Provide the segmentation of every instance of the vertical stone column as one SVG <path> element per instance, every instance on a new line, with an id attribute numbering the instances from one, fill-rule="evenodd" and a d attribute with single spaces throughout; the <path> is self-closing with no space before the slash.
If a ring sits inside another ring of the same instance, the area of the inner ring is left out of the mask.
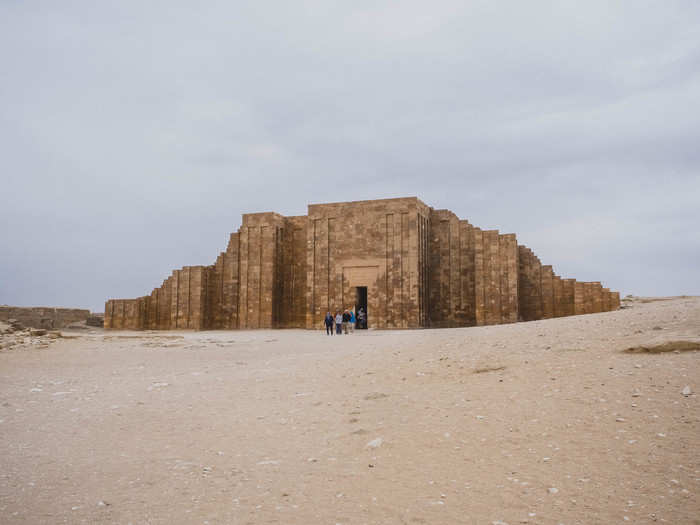
<path id="1" fill-rule="evenodd" d="M 137 299 L 138 311 L 138 317 L 136 321 L 136 325 L 135 329 L 142 330 L 147 328 L 148 318 L 148 313 L 150 309 L 150 296 L 144 296 Z"/>
<path id="2" fill-rule="evenodd" d="M 445 247 L 447 239 L 447 223 L 437 211 L 431 210 L 429 221 L 428 254 L 429 277 L 429 315 L 432 327 L 441 327 L 445 326 L 446 320 L 446 303 L 448 298 L 446 296 L 445 274 L 446 258 Z"/>
<path id="3" fill-rule="evenodd" d="M 545 265 L 541 267 L 542 297 L 542 319 L 554 318 L 553 291 L 553 270 L 551 265 Z"/>
<path id="4" fill-rule="evenodd" d="M 383 234 L 384 244 L 383 248 L 384 280 L 379 286 L 384 297 L 383 306 L 378 325 L 392 328 L 397 327 L 401 318 L 396 311 L 401 309 L 401 244 L 401 214 L 387 213 L 383 215 Z"/>
<path id="5" fill-rule="evenodd" d="M 187 328 L 198 330 L 204 328 L 205 317 L 206 295 L 206 275 L 204 266 L 193 266 L 187 268 L 189 275 L 189 315 Z"/>
<path id="6" fill-rule="evenodd" d="M 140 329 L 142 325 L 140 325 L 141 317 L 141 300 L 140 299 L 132 299 L 122 300 L 122 316 L 120 328 L 124 329 L 135 330 Z"/>
<path id="7" fill-rule="evenodd" d="M 611 303 L 610 292 L 609 288 L 603 288 L 602 291 L 602 311 L 606 312 L 611 310 Z"/>
<path id="8" fill-rule="evenodd" d="M 518 301 L 518 248 L 515 234 L 505 234 L 499 236 L 499 259 L 501 278 L 501 322 L 506 323 L 517 322 L 519 314 Z"/>
<path id="9" fill-rule="evenodd" d="M 459 308 L 457 312 L 457 320 L 461 326 L 472 326 L 476 324 L 476 312 L 475 269 L 474 233 L 472 225 L 467 221 L 459 221 L 459 237 L 460 241 L 459 250 Z"/>
<path id="10" fill-rule="evenodd" d="M 157 329 L 157 323 L 158 309 L 159 305 L 158 296 L 160 292 L 159 289 L 154 289 L 151 293 L 148 302 L 147 317 L 145 329 L 152 330 Z"/>
<path id="11" fill-rule="evenodd" d="M 261 255 L 260 250 L 260 228 L 256 226 L 242 226 L 241 231 L 240 255 L 241 267 L 240 301 L 241 307 L 239 323 L 241 328 L 259 328 L 259 294 L 260 260 Z"/>
<path id="12" fill-rule="evenodd" d="M 237 232 L 231 234 L 228 247 L 223 257 L 222 264 L 222 324 L 227 328 L 232 329 L 239 328 L 239 316 L 241 311 L 240 296 L 241 269 L 240 264 L 240 249 L 241 235 Z"/>
<path id="13" fill-rule="evenodd" d="M 327 217 L 327 262 L 328 266 L 327 283 L 327 287 L 328 303 L 333 310 L 338 310 L 342 312 L 345 309 L 344 298 L 342 264 L 340 257 L 340 253 L 343 241 L 342 220 L 336 217 Z M 385 315 L 384 308 L 381 308 L 376 313 L 373 320 L 376 322 Z M 382 224 L 381 227 L 386 227 L 386 224 Z"/>
<path id="14" fill-rule="evenodd" d="M 602 294 L 602 286 L 600 282 L 592 282 L 592 313 L 598 313 L 603 311 L 603 307 L 602 305 L 603 301 Z"/>
<path id="15" fill-rule="evenodd" d="M 542 287 L 542 267 L 538 258 L 527 247 L 521 246 L 519 249 L 519 299 L 520 317 L 525 321 L 535 320 L 543 318 Z"/>
<path id="16" fill-rule="evenodd" d="M 258 299 L 258 320 L 256 328 L 273 328 L 275 320 L 273 313 L 273 301 L 278 300 L 278 290 L 276 286 L 277 268 L 277 224 L 271 224 L 260 227 L 260 244 L 258 249 L 260 253 L 260 258 L 259 269 L 256 273 L 258 281 L 258 288 L 255 292 Z"/>
<path id="17" fill-rule="evenodd" d="M 485 302 L 486 308 L 486 324 L 491 325 L 500 323 L 501 319 L 501 300 L 500 279 L 499 256 L 499 235 L 498 230 L 483 231 L 484 247 Z"/>
<path id="18" fill-rule="evenodd" d="M 531 285 L 528 274 L 530 263 L 528 250 L 525 246 L 519 245 L 518 248 L 518 291 L 519 313 L 519 320 L 525 321 L 530 320 L 531 315 L 527 299 L 529 298 L 531 291 Z"/>
<path id="19" fill-rule="evenodd" d="M 281 309 L 282 321 L 282 326 L 302 328 L 306 326 L 307 303 L 307 217 L 287 217 L 285 221 L 282 256 L 282 305 Z"/>
<path id="20" fill-rule="evenodd" d="M 191 294 L 191 271 L 190 267 L 183 267 L 179 272 L 178 305 L 178 315 L 177 320 L 178 328 L 182 328 L 186 329 L 191 328 L 190 320 L 191 312 L 191 306 L 190 302 Z"/>
<path id="21" fill-rule="evenodd" d="M 306 324 L 307 328 L 321 328 L 325 313 L 333 308 L 330 302 L 328 289 L 329 277 L 328 221 L 323 218 L 310 217 L 308 234 L 309 242 L 309 251 L 307 261 L 307 288 L 309 292 L 309 312 Z"/>
<path id="22" fill-rule="evenodd" d="M 172 285 L 173 277 L 169 276 L 164 282 L 161 288 L 161 292 L 159 297 L 158 329 L 171 329 L 172 309 Z"/>
<path id="23" fill-rule="evenodd" d="M 113 300 L 108 300 L 105 302 L 104 317 L 104 323 L 103 325 L 105 329 L 109 329 L 113 328 Z"/>
<path id="24" fill-rule="evenodd" d="M 246 226 L 242 226 L 239 231 L 240 240 L 239 247 L 239 270 L 240 274 L 239 295 L 239 329 L 249 328 L 255 324 L 251 320 L 252 311 L 254 311 L 254 305 L 249 304 L 251 297 L 249 290 L 251 267 L 250 258 L 251 244 L 255 245 L 255 236 L 251 234 L 251 227 Z"/>
<path id="25" fill-rule="evenodd" d="M 587 314 L 593 313 L 593 282 L 584 282 L 584 312 Z"/>
<path id="26" fill-rule="evenodd" d="M 560 317 L 565 316 L 562 302 L 563 300 L 563 291 L 562 280 L 560 276 L 554 274 L 552 278 L 553 311 L 553 317 Z"/>
<path id="27" fill-rule="evenodd" d="M 475 227 L 473 230 L 474 249 L 475 257 L 474 255 L 475 303 L 475 315 L 476 325 L 480 326 L 488 324 L 487 317 L 487 305 L 486 298 L 487 278 L 484 270 L 485 249 L 484 232 L 479 228 Z"/>
<path id="28" fill-rule="evenodd" d="M 577 281 L 575 281 L 574 286 L 574 311 L 575 315 L 580 315 L 586 313 L 585 290 L 585 283 Z"/>
<path id="29" fill-rule="evenodd" d="M 612 310 L 618 310 L 620 307 L 620 293 L 618 292 L 611 292 L 611 304 Z"/>
<path id="30" fill-rule="evenodd" d="M 419 255 L 419 242 L 418 211 L 416 209 L 401 213 L 401 245 L 402 255 L 401 259 L 402 285 L 401 289 L 402 303 L 400 327 L 404 328 L 420 326 L 419 301 L 420 276 L 418 263 Z"/>
<path id="31" fill-rule="evenodd" d="M 562 315 L 567 316 L 575 315 L 575 279 L 565 279 L 561 281 L 562 293 Z"/>
<path id="32" fill-rule="evenodd" d="M 463 324 L 458 313 L 462 308 L 460 289 L 461 285 L 460 272 L 460 235 L 459 220 L 457 216 L 450 212 L 448 216 L 448 248 L 449 252 L 448 271 L 448 277 L 449 281 L 448 288 L 449 297 L 448 306 L 449 310 L 448 319 L 448 326 L 462 326 Z"/>
<path id="33" fill-rule="evenodd" d="M 123 300 L 119 300 L 118 305 L 117 316 L 115 326 L 118 329 L 128 329 L 128 317 L 130 313 L 128 306 L 128 300 L 124 299 Z"/>
<path id="34" fill-rule="evenodd" d="M 180 270 L 174 270 L 170 278 L 171 284 L 171 291 L 170 298 L 171 296 L 170 313 L 170 325 L 171 329 L 183 328 L 178 325 L 178 317 L 180 297 Z"/>
<path id="35" fill-rule="evenodd" d="M 207 306 L 206 311 L 207 319 L 205 323 L 207 328 L 218 329 L 224 328 L 223 315 L 223 264 L 224 254 L 223 252 L 218 255 L 214 265 L 207 268 Z"/>
<path id="36" fill-rule="evenodd" d="M 238 324 L 240 328 L 273 328 L 279 320 L 279 306 L 282 290 L 280 272 L 282 268 L 279 250 L 281 250 L 281 231 L 284 226 L 283 218 L 275 213 L 268 212 L 256 214 L 244 214 L 243 223 L 239 231 L 238 262 L 239 285 L 237 291 L 239 295 Z"/>
<path id="37" fill-rule="evenodd" d="M 423 214 L 419 213 L 418 218 L 418 226 L 419 232 L 418 236 L 419 248 L 419 257 L 418 264 L 420 276 L 419 299 L 419 325 L 425 327 L 431 326 L 430 297 L 430 265 L 428 252 L 429 248 L 429 213 Z"/>
<path id="38" fill-rule="evenodd" d="M 438 251 L 440 259 L 440 263 L 438 276 L 439 280 L 439 285 L 435 288 L 439 293 L 439 306 L 441 325 L 445 327 L 450 325 L 450 313 L 451 301 L 450 278 L 451 274 L 450 261 L 450 228 L 449 219 L 441 214 L 438 226 Z"/>
<path id="39" fill-rule="evenodd" d="M 113 329 L 123 329 L 123 300 L 112 300 L 112 315 L 111 326 L 109 326 Z"/>

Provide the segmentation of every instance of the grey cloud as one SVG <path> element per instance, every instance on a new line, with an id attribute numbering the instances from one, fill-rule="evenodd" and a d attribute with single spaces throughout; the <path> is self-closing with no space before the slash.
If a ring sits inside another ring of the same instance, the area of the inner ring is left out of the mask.
<path id="1" fill-rule="evenodd" d="M 478 226 L 514 232 L 561 275 L 600 280 L 624 293 L 663 294 L 700 293 L 699 181 L 700 95 L 700 8 L 693 2 L 434 2 L 279 3 L 275 4 L 220 2 L 101 3 L 77 2 L 0 3 L 0 142 L 3 146 L 0 204 L 0 303 L 82 305 L 99 311 L 104 298 L 145 294 L 177 266 L 212 262 L 245 212 L 270 210 L 303 215 L 307 203 L 415 195 L 437 208 L 449 208 Z"/>

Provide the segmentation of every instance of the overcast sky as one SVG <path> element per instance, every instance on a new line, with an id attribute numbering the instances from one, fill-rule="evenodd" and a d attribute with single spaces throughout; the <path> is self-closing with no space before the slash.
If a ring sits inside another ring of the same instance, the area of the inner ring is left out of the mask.
<path id="1" fill-rule="evenodd" d="M 479 227 L 513 233 L 561 276 L 602 281 L 606 287 L 638 295 L 700 294 L 700 1 L 596 1 L 506 2 L 483 1 L 309 2 L 0 1 L 0 304 L 84 307 L 103 312 L 105 298 L 131 298 L 149 293 L 178 266 L 213 263 L 246 212 L 275 211 L 287 215 L 306 214 L 306 204 L 415 195 L 434 208 L 448 208 Z"/>

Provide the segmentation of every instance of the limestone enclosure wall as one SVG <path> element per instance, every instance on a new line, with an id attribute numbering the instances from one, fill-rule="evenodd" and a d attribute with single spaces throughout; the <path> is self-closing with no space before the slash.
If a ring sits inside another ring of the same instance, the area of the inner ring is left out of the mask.
<path id="1" fill-rule="evenodd" d="M 371 314 L 371 325 L 378 328 L 395 328 L 420 326 L 426 305 L 422 297 L 427 260 L 419 254 L 419 247 L 425 243 L 427 229 L 423 226 L 429 219 L 430 209 L 415 198 L 349 203 L 309 205 L 306 251 L 306 302 L 300 305 L 306 313 L 305 326 L 309 328 L 317 327 L 327 311 L 351 309 L 356 305 L 356 287 L 367 287 L 367 309 Z"/>
<path id="2" fill-rule="evenodd" d="M 63 328 L 75 322 L 86 321 L 91 314 L 89 310 L 83 309 L 56 308 L 48 307 L 22 307 L 0 306 L 0 321 L 6 321 L 10 319 L 15 319 L 25 326 L 37 328 L 52 328 L 56 329 Z"/>
<path id="3" fill-rule="evenodd" d="M 286 217 L 272 212 L 244 214 L 241 227 L 231 235 L 227 247 L 210 266 L 189 266 L 176 270 L 148 295 L 134 299 L 110 299 L 105 303 L 105 329 L 188 329 L 321 328 L 325 312 L 356 308 L 365 290 L 368 326 L 378 328 L 448 327 L 498 324 L 600 312 L 619 308 L 619 293 L 602 287 L 600 282 L 585 283 L 557 276 L 550 265 L 543 265 L 530 249 L 517 243 L 515 234 L 477 228 L 448 210 L 434 210 L 415 197 L 405 198 L 309 205 L 307 216 Z"/>
<path id="4" fill-rule="evenodd" d="M 501 234 L 496 230 L 483 231 L 462 220 L 448 210 L 438 210 L 431 213 L 429 277 L 430 299 L 430 326 L 466 326 L 496 324 L 518 321 L 518 254 L 515 234 Z"/>

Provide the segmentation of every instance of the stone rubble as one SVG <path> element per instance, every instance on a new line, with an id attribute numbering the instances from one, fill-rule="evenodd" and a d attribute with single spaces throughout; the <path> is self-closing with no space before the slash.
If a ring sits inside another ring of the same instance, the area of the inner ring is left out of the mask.
<path id="1" fill-rule="evenodd" d="M 0 351 L 15 350 L 33 348 L 47 348 L 49 344 L 62 337 L 61 332 L 56 330 L 26 328 L 20 323 L 11 318 L 8 323 L 0 321 Z"/>

